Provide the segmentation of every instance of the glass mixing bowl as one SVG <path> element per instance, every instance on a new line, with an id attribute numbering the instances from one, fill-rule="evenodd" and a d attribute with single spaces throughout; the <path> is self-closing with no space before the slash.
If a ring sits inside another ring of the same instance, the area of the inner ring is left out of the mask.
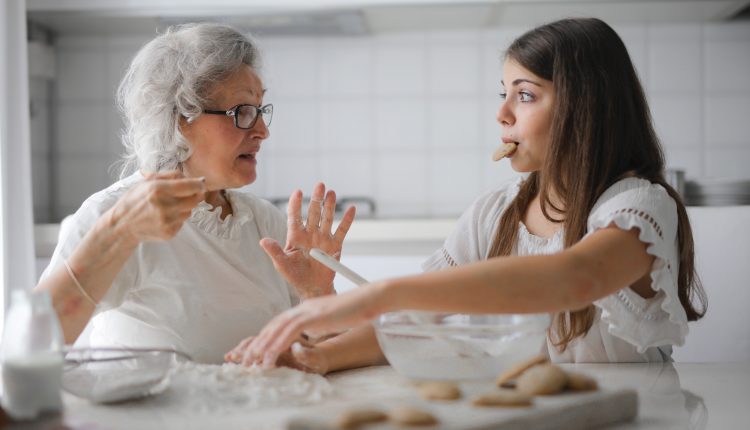
<path id="1" fill-rule="evenodd" d="M 486 314 L 478 315 L 403 311 L 383 314 L 373 322 L 378 342 L 388 361 L 396 371 L 412 379 L 449 380 L 493 379 L 509 366 L 539 354 L 545 341 L 550 319 L 548 314 Z"/>
<path id="2" fill-rule="evenodd" d="M 169 373 L 173 363 L 179 360 L 190 360 L 188 355 L 172 349 L 144 348 L 92 348 L 70 349 L 66 352 L 63 371 L 62 386 L 68 392 L 96 403 L 112 403 L 151 395 L 162 391 L 169 385 Z"/>

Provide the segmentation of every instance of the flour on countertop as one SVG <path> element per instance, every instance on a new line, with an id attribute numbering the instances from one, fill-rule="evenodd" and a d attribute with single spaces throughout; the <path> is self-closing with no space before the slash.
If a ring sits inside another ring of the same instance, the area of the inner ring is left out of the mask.
<path id="1" fill-rule="evenodd" d="M 319 402 L 333 394 L 333 389 L 328 381 L 322 376 L 284 367 L 267 370 L 256 367 L 245 367 L 232 363 L 226 363 L 221 365 L 201 364 L 187 362 L 176 364 L 171 376 L 170 396 L 180 397 L 179 405 L 195 412 L 213 413 L 241 409 L 305 405 Z"/>

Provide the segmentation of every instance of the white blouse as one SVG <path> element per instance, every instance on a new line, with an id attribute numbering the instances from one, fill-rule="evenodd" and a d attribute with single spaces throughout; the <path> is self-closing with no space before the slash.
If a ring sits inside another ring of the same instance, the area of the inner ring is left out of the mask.
<path id="1" fill-rule="evenodd" d="M 639 240 L 648 245 L 647 252 L 655 257 L 650 275 L 655 296 L 645 300 L 626 285 L 617 292 L 594 302 L 596 313 L 593 325 L 585 336 L 574 339 L 561 354 L 547 338 L 546 351 L 553 362 L 646 362 L 671 360 L 672 345 L 683 345 L 688 330 L 686 314 L 678 298 L 677 278 L 679 269 L 677 229 L 678 222 L 676 204 L 663 187 L 640 178 L 628 178 L 619 181 L 606 190 L 598 200 L 589 216 L 586 236 L 613 223 L 622 230 L 639 229 Z M 517 195 L 522 179 L 480 197 L 464 213 L 442 247 L 423 264 L 423 269 L 429 271 L 486 260 L 502 213 Z M 553 237 L 544 238 L 533 235 L 520 222 L 517 242 L 512 254 L 520 256 L 550 254 L 563 250 L 564 233 L 560 228 Z"/>
<path id="2" fill-rule="evenodd" d="M 223 355 L 244 338 L 257 333 L 273 316 L 299 302 L 294 290 L 274 268 L 272 262 L 259 245 L 260 238 L 270 237 L 285 243 L 286 223 L 283 215 L 275 206 L 250 194 L 234 191 L 226 191 L 234 213 L 221 220 L 221 207 L 213 209 L 204 201 L 196 207 L 177 235 L 170 240 L 142 242 L 132 254 L 95 310 L 89 341 L 92 346 L 171 347 L 185 352 L 198 362 L 223 363 Z M 58 244 L 49 265 L 41 277 L 46 277 L 68 257 L 102 213 L 108 210 L 131 186 L 144 179 L 140 173 L 136 173 L 89 197 L 77 212 L 63 223 Z"/>

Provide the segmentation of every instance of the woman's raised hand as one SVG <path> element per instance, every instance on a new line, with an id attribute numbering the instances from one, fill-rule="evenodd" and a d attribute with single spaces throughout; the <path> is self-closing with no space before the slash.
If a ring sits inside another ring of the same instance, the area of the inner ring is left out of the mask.
<path id="1" fill-rule="evenodd" d="M 296 290 L 303 299 L 334 293 L 333 284 L 335 273 L 309 256 L 309 249 L 318 248 L 339 259 L 344 239 L 355 216 L 355 207 L 349 207 L 345 212 L 335 232 L 331 232 L 336 203 L 336 196 L 333 190 L 326 191 L 323 183 L 317 183 L 313 190 L 307 215 L 307 219 L 304 223 L 301 215 L 302 193 L 299 189 L 291 195 L 287 209 L 287 241 L 283 250 L 277 241 L 267 238 L 261 239 L 260 244 L 273 261 L 275 267 Z"/>
<path id="2" fill-rule="evenodd" d="M 110 213 L 114 221 L 124 226 L 124 230 L 137 242 L 153 240 L 166 240 L 175 236 L 179 231 L 184 221 L 190 217 L 192 210 L 197 204 L 205 199 L 205 180 L 201 178 L 186 178 L 179 172 L 167 172 L 147 175 L 145 180 L 135 185 L 124 194 L 113 207 Z"/>

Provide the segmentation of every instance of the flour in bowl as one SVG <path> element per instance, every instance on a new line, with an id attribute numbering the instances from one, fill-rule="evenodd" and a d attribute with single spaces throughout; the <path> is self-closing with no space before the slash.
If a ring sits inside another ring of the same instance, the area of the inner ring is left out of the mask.
<path id="1" fill-rule="evenodd" d="M 232 363 L 226 363 L 222 365 L 201 364 L 186 362 L 176 364 L 171 377 L 170 396 L 174 395 L 180 397 L 179 405 L 195 412 L 213 413 L 228 410 L 306 405 L 319 402 L 333 394 L 333 389 L 328 381 L 322 376 L 284 367 L 267 370 L 256 367 L 245 367 Z"/>

